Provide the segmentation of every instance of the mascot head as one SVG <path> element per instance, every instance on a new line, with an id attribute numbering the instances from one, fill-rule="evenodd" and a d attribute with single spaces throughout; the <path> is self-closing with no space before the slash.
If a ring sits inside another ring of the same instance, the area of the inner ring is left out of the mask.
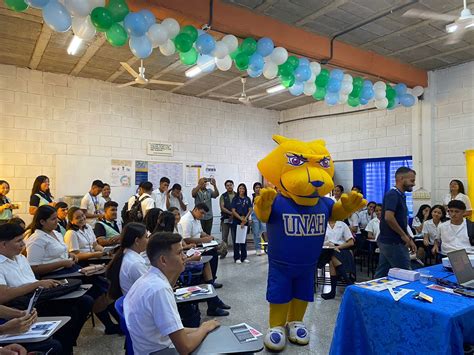
<path id="1" fill-rule="evenodd" d="M 294 200 L 298 205 L 311 206 L 317 204 L 319 197 L 325 196 L 333 189 L 334 185 L 332 178 L 334 174 L 334 164 L 323 140 L 317 140 L 309 142 L 304 142 L 277 135 L 273 135 L 273 139 L 278 145 L 273 151 L 258 163 L 258 168 L 264 177 L 270 182 L 276 186 L 283 195 Z"/>

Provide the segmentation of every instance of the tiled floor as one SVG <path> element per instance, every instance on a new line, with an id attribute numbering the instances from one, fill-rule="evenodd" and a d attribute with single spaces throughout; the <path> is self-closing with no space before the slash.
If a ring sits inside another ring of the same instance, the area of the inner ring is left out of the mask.
<path id="1" fill-rule="evenodd" d="M 265 299 L 267 268 L 267 256 L 256 256 L 253 252 L 249 256 L 250 264 L 234 264 L 231 256 L 219 261 L 218 281 L 224 284 L 223 288 L 218 290 L 219 295 L 224 302 L 232 306 L 230 316 L 218 319 L 225 325 L 229 325 L 246 322 L 265 333 L 268 326 L 268 305 Z M 328 354 L 331 342 L 333 330 L 341 298 L 342 289 L 338 289 L 336 299 L 325 301 L 320 298 L 321 289 L 319 290 L 315 302 L 310 304 L 306 313 L 305 320 L 311 335 L 310 345 L 303 347 L 289 344 L 283 354 Z M 102 355 L 111 354 L 124 354 L 123 347 L 124 337 L 103 335 L 103 326 L 99 323 L 94 329 L 89 321 L 82 332 L 76 352 L 81 355 L 98 354 Z M 206 304 L 201 302 L 201 312 L 204 320 L 208 319 L 206 312 Z"/>

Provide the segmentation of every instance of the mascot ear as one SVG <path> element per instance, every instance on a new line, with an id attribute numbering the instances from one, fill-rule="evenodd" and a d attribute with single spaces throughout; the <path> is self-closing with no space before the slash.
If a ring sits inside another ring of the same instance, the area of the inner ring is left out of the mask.
<path id="1" fill-rule="evenodd" d="M 273 135 L 272 138 L 278 145 L 280 145 L 285 142 L 290 140 L 290 139 L 280 135 Z"/>
<path id="2" fill-rule="evenodd" d="M 326 145 L 325 141 L 321 139 L 317 139 L 319 140 L 315 140 L 308 143 L 311 145 L 321 145 L 325 147 Z"/>

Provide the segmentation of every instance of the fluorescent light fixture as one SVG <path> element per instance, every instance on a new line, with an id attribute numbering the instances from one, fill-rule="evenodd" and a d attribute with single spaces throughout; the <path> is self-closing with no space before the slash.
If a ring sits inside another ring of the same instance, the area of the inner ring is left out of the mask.
<path id="1" fill-rule="evenodd" d="M 280 92 L 286 90 L 286 89 L 283 85 L 279 84 L 277 85 L 266 89 L 266 92 L 269 94 Z"/>
<path id="2" fill-rule="evenodd" d="M 458 25 L 454 23 L 447 25 L 446 28 L 446 32 L 451 33 L 455 32 L 458 28 Z"/>
<path id="3" fill-rule="evenodd" d="M 195 66 L 191 68 L 187 70 L 186 69 L 185 75 L 186 77 L 191 78 L 192 78 L 198 75 L 202 72 L 202 69 L 200 67 L 196 66 Z"/>
<path id="4" fill-rule="evenodd" d="M 82 39 L 76 36 L 74 36 L 70 43 L 68 47 L 67 52 L 70 55 L 75 55 L 77 52 L 79 48 L 82 43 Z"/>

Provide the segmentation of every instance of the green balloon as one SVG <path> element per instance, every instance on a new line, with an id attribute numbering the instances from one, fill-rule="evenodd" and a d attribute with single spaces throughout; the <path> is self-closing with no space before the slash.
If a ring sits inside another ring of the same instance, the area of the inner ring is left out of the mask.
<path id="1" fill-rule="evenodd" d="M 325 72 L 324 74 L 323 72 L 324 68 L 316 78 L 315 82 L 318 88 L 319 87 L 326 88 L 327 85 L 329 81 L 329 76 L 326 76 Z"/>
<path id="2" fill-rule="evenodd" d="M 111 14 L 109 10 L 103 7 L 98 7 L 93 10 L 92 9 L 91 16 L 90 14 L 92 24 L 94 25 L 97 31 L 101 32 L 105 32 L 111 27 L 114 22 L 112 18 Z"/>
<path id="3" fill-rule="evenodd" d="M 361 87 L 355 86 L 349 95 L 350 98 L 356 98 L 358 99 L 360 95 L 361 91 Z"/>
<path id="4" fill-rule="evenodd" d="M 244 39 L 240 46 L 240 50 L 248 56 L 252 55 L 256 50 L 257 48 L 257 43 L 255 39 L 251 38 L 247 38 L 245 39 Z"/>
<path id="5" fill-rule="evenodd" d="M 189 34 L 185 33 L 179 33 L 175 38 L 174 40 L 176 48 L 179 52 L 186 52 L 190 51 L 193 46 L 193 41 Z"/>
<path id="6" fill-rule="evenodd" d="M 198 34 L 197 30 L 194 26 L 190 25 L 187 25 L 182 28 L 180 32 L 181 33 L 189 35 L 190 38 L 193 43 L 197 40 Z"/>
<path id="7" fill-rule="evenodd" d="M 389 102 L 395 98 L 396 96 L 396 91 L 391 86 L 387 86 L 386 91 L 386 97 L 389 101 Z"/>
<path id="8" fill-rule="evenodd" d="M 5 3 L 8 8 L 16 12 L 22 12 L 26 10 L 30 6 L 23 0 L 5 0 Z"/>
<path id="9" fill-rule="evenodd" d="M 283 77 L 287 77 L 291 75 L 293 75 L 294 70 L 288 62 L 287 60 L 286 62 L 278 66 L 278 75 Z"/>
<path id="10" fill-rule="evenodd" d="M 389 99 L 388 102 L 387 109 L 391 109 L 395 108 L 395 99 L 393 98 L 394 99 Z"/>
<path id="11" fill-rule="evenodd" d="M 349 106 L 354 107 L 356 107 L 360 105 L 360 102 L 358 98 L 349 97 L 348 100 L 348 102 Z"/>
<path id="12" fill-rule="evenodd" d="M 326 94 L 326 88 L 324 87 L 317 87 L 317 88 L 314 94 L 313 93 L 313 98 L 317 100 L 323 100 L 325 98 Z"/>
<path id="13" fill-rule="evenodd" d="M 359 77 L 355 77 L 353 80 L 353 87 L 362 87 L 363 85 L 364 80 L 363 79 Z"/>
<path id="14" fill-rule="evenodd" d="M 287 61 L 293 70 L 294 70 L 298 67 L 299 63 L 299 59 L 295 56 L 289 56 L 287 60 Z"/>
<path id="15" fill-rule="evenodd" d="M 295 76 L 292 74 L 288 75 L 290 76 L 281 76 L 281 84 L 286 88 L 288 88 L 294 85 L 295 81 Z"/>
<path id="16" fill-rule="evenodd" d="M 128 35 L 126 31 L 123 26 L 118 23 L 114 23 L 106 32 L 105 35 L 107 40 L 112 46 L 116 47 L 120 47 L 126 44 L 128 39 Z"/>
<path id="17" fill-rule="evenodd" d="M 243 52 L 239 52 L 241 53 L 237 54 L 234 60 L 237 68 L 242 71 L 247 69 L 249 64 L 249 56 Z"/>
<path id="18" fill-rule="evenodd" d="M 240 49 L 238 47 L 235 51 L 230 54 L 230 58 L 233 60 L 235 60 L 236 56 L 241 53 Z"/>
<path id="19" fill-rule="evenodd" d="M 180 52 L 179 55 L 181 62 L 186 65 L 194 65 L 197 61 L 198 57 L 198 53 L 196 49 L 193 46 L 190 51 L 186 52 Z"/>
<path id="20" fill-rule="evenodd" d="M 129 9 L 127 4 L 125 0 L 110 0 L 107 6 L 106 7 L 109 11 L 111 15 L 113 22 L 119 22 L 123 21 L 126 16 L 129 12 Z"/>
<path id="21" fill-rule="evenodd" d="M 330 71 L 329 70 L 324 68 L 325 69 L 321 69 L 319 76 L 320 74 L 321 76 L 329 78 L 330 74 Z"/>

